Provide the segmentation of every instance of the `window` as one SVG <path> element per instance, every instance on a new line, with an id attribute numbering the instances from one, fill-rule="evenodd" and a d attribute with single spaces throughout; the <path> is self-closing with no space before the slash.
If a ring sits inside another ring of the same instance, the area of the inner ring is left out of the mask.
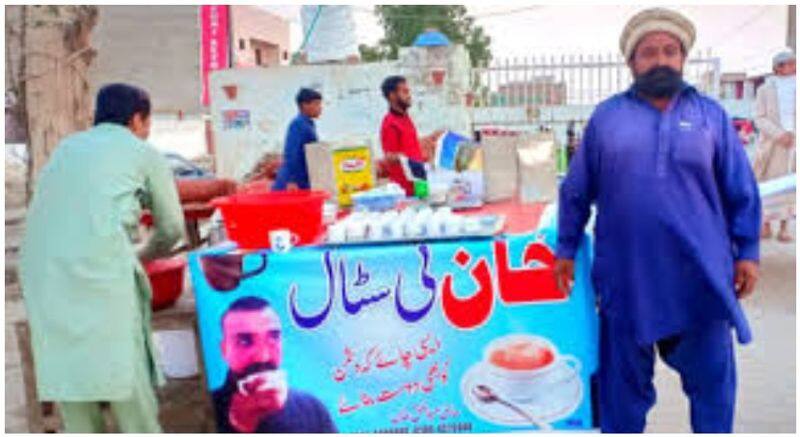
<path id="1" fill-rule="evenodd" d="M 261 49 L 258 49 L 258 47 L 255 51 L 255 61 L 256 65 L 261 65 L 262 63 Z"/>
<path id="2" fill-rule="evenodd" d="M 239 48 L 240 50 L 244 50 L 245 48 L 245 41 L 244 39 L 240 39 L 239 42 Z"/>

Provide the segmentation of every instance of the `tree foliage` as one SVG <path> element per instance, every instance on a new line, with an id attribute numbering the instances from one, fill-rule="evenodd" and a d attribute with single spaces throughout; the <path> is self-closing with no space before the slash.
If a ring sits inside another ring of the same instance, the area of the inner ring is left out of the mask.
<path id="1" fill-rule="evenodd" d="M 384 29 L 385 35 L 376 46 L 369 46 L 362 44 L 359 48 L 362 60 L 369 62 L 387 59 L 397 59 L 400 47 L 410 46 L 418 35 L 429 29 L 435 29 L 443 33 L 454 43 L 464 45 L 469 54 L 472 66 L 484 66 L 491 60 L 490 37 L 486 35 L 482 27 L 475 25 L 474 18 L 468 15 L 466 7 L 462 5 L 380 5 L 375 7 L 375 13 Z"/>

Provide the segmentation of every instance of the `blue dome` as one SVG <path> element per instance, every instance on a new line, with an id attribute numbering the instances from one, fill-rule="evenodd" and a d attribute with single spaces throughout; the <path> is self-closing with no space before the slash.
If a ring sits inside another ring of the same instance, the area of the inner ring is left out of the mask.
<path id="1" fill-rule="evenodd" d="M 412 46 L 426 47 L 441 46 L 449 46 L 450 42 L 448 38 L 442 33 L 438 31 L 429 31 L 421 34 L 417 36 Z"/>

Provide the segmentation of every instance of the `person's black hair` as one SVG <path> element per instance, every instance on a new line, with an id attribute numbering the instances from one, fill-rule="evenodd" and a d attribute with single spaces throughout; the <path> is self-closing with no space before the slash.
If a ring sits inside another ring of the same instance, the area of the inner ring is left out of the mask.
<path id="1" fill-rule="evenodd" d="M 238 299 L 230 305 L 221 318 L 220 322 L 223 323 L 226 316 L 232 312 L 241 311 L 257 311 L 271 308 L 270 302 L 265 299 L 253 296 L 247 296 Z"/>
<path id="2" fill-rule="evenodd" d="M 381 90 L 384 97 L 388 100 L 390 94 L 396 91 L 399 84 L 406 82 L 406 78 L 403 76 L 397 75 L 386 77 L 381 86 Z"/>
<path id="3" fill-rule="evenodd" d="M 135 114 L 139 114 L 144 118 L 149 117 L 151 110 L 151 103 L 148 93 L 142 89 L 131 85 L 120 83 L 104 85 L 97 93 L 94 118 L 94 125 L 105 123 L 112 123 L 127 126 Z"/>
<path id="4" fill-rule="evenodd" d="M 238 299 L 232 303 L 229 307 L 227 312 L 238 311 L 248 311 L 261 310 L 266 308 L 271 307 L 270 302 L 265 299 L 259 297 L 251 296 L 246 296 Z"/>
<path id="5" fill-rule="evenodd" d="M 322 100 L 322 95 L 315 90 L 307 88 L 301 88 L 298 92 L 296 96 L 296 103 L 298 107 L 305 103 L 309 103 L 318 100 Z"/>

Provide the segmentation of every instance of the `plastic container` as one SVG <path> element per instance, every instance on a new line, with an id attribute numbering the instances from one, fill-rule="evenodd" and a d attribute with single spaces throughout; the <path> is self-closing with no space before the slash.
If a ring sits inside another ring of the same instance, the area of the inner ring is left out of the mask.
<path id="1" fill-rule="evenodd" d="M 424 180 L 414 180 L 414 196 L 418 198 L 423 200 L 428 198 L 429 194 L 429 185 L 428 181 Z"/>
<path id="2" fill-rule="evenodd" d="M 144 267 L 149 279 L 152 291 L 152 295 L 151 308 L 156 311 L 170 307 L 178 300 L 183 290 L 186 261 L 182 256 L 177 257 L 153 260 L 145 264 Z"/>
<path id="3" fill-rule="evenodd" d="M 211 204 L 220 209 L 228 237 L 243 249 L 258 249 L 270 247 L 269 236 L 270 231 L 280 229 L 288 229 L 299 237 L 297 245 L 306 245 L 315 243 L 323 232 L 323 203 L 329 196 L 328 192 L 320 191 L 300 190 L 264 193 L 240 193 L 213 200 Z"/>
<path id="4" fill-rule="evenodd" d="M 394 209 L 400 200 L 406 196 L 394 193 L 378 194 L 363 192 L 351 196 L 354 203 L 354 209 L 358 210 L 379 211 L 384 211 Z"/>

